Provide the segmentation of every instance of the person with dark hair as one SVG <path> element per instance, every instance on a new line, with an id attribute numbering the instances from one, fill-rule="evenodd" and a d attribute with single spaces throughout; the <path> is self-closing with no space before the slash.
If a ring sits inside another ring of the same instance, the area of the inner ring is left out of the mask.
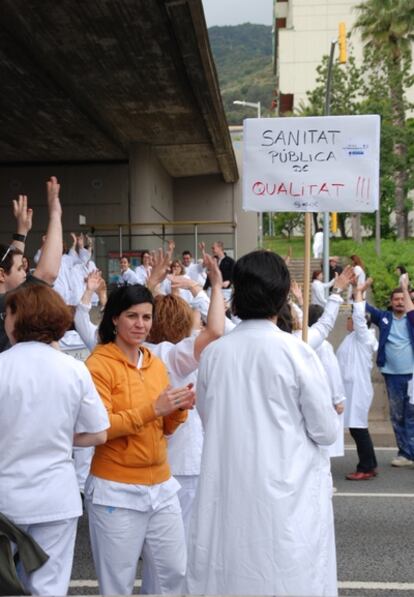
<path id="1" fill-rule="evenodd" d="M 361 258 L 357 255 L 353 254 L 350 258 L 356 280 L 356 286 L 362 287 L 365 283 L 366 279 L 365 267 L 363 262 Z M 348 302 L 352 303 L 353 301 L 352 296 L 352 292 L 354 287 L 351 283 L 348 290 Z M 364 292 L 363 297 L 365 301 L 365 294 Z"/>
<path id="2" fill-rule="evenodd" d="M 371 378 L 373 355 L 378 348 L 378 343 L 374 331 L 368 328 L 365 312 L 365 303 L 362 297 L 362 291 L 354 279 L 354 300 L 352 312 L 347 321 L 347 329 L 349 333 L 338 347 L 337 356 L 341 368 L 347 399 L 344 425 L 348 427 L 351 435 L 356 445 L 359 461 L 355 471 L 346 475 L 346 480 L 359 481 L 373 479 L 377 474 L 377 462 L 373 444 L 368 427 L 368 416 L 374 393 Z"/>
<path id="3" fill-rule="evenodd" d="M 334 279 L 336 274 L 340 275 L 342 273 L 343 269 L 341 265 L 339 263 L 339 257 L 337 256 L 331 256 L 329 259 L 329 280 L 330 280 Z M 321 269 L 323 269 L 322 263 L 321 265 Z"/>
<path id="4" fill-rule="evenodd" d="M 283 259 L 270 251 L 255 251 L 242 257 L 236 262 L 233 279 L 234 287 L 233 311 L 242 321 L 234 330 L 207 347 L 202 353 L 197 382 L 197 405 L 204 427 L 204 444 L 201 471 L 190 530 L 187 590 L 188 594 L 239 594 L 333 596 L 337 594 L 332 498 L 329 461 L 319 447 L 336 441 L 337 417 L 332 405 L 326 376 L 314 351 L 299 339 L 276 328 L 277 319 L 287 300 L 290 286 L 289 271 Z"/>
<path id="5" fill-rule="evenodd" d="M 152 266 L 152 259 L 150 251 L 146 249 L 141 251 L 141 264 L 135 268 L 135 273 L 137 277 L 137 282 L 140 284 L 145 285 L 150 277 Z"/>
<path id="6" fill-rule="evenodd" d="M 19 568 L 22 583 L 30 595 L 66 595 L 70 581 L 78 518 L 82 513 L 82 506 L 73 463 L 70 457 L 73 446 L 93 446 L 105 442 L 108 418 L 88 371 L 82 363 L 60 352 L 57 343 L 71 323 L 72 314 L 59 295 L 45 285 L 28 285 L 6 294 L 5 329 L 12 347 L 0 355 L 0 374 L 2 381 L 0 388 L 0 443 L 1 465 L 0 511 L 31 536 L 50 557 L 40 569 L 29 573 Z"/>
<path id="7" fill-rule="evenodd" d="M 13 201 L 13 209 L 18 225 L 18 234 L 13 235 L 13 242 L 8 246 L 0 245 L 0 313 L 4 313 L 5 297 L 6 293 L 24 284 L 47 284 L 52 285 L 56 279 L 59 271 L 62 252 L 62 238 L 61 209 L 59 197 L 60 186 L 56 178 L 52 176 L 47 183 L 47 195 L 49 214 L 48 230 L 41 257 L 32 275 L 25 272 L 23 264 L 23 255 L 26 237 L 32 226 L 32 210 L 27 207 L 27 199 L 26 195 L 20 195 L 18 200 Z M 3 320 L 0 318 L 0 353 L 11 346 L 5 333 Z"/>
<path id="8" fill-rule="evenodd" d="M 130 267 L 129 259 L 125 255 L 119 259 L 120 267 L 121 272 L 119 282 L 120 285 L 126 284 L 128 285 L 132 285 L 140 283 L 138 276 L 135 273 Z"/>
<path id="9" fill-rule="evenodd" d="M 182 251 L 182 262 L 185 269 L 185 274 L 191 278 L 194 281 L 202 286 L 204 286 L 206 279 L 206 274 L 202 262 L 198 263 L 194 262 L 192 254 L 189 250 Z"/>
<path id="10" fill-rule="evenodd" d="M 139 556 L 151 559 L 159 593 L 180 594 L 186 567 L 186 554 L 184 528 L 177 493 L 180 485 L 171 475 L 167 457 L 167 438 L 187 419 L 187 410 L 194 406 L 195 394 L 190 386 L 171 389 L 165 365 L 143 345 L 151 329 L 153 313 L 153 298 L 151 292 L 141 285 L 119 287 L 111 293 L 106 304 L 99 330 L 100 343 L 88 359 L 87 364 L 109 416 L 110 424 L 107 443 L 97 448 L 92 460 L 91 471 L 85 486 L 85 501 L 88 513 L 92 551 L 101 594 L 112 595 L 132 595 Z"/>
<path id="11" fill-rule="evenodd" d="M 398 449 L 398 456 L 392 460 L 391 465 L 397 467 L 414 467 L 414 405 L 410 401 L 408 391 L 412 377 L 414 362 L 414 320 L 413 316 L 408 317 L 404 300 L 404 294 L 402 288 L 396 288 L 391 292 L 390 303 L 390 308 L 386 311 L 378 309 L 366 302 L 366 311 L 370 314 L 372 323 L 379 328 L 379 344 L 376 362 L 383 375 L 389 400 L 390 417 L 394 432 Z M 364 289 L 373 281 L 368 279 Z"/>
<path id="12" fill-rule="evenodd" d="M 325 307 L 327 302 L 327 298 L 325 295 L 325 289 L 333 287 L 335 282 L 335 278 L 328 282 L 324 283 L 323 280 L 323 274 L 322 270 L 316 270 L 312 273 L 311 292 L 311 303 L 316 305 L 320 305 L 321 307 Z"/>

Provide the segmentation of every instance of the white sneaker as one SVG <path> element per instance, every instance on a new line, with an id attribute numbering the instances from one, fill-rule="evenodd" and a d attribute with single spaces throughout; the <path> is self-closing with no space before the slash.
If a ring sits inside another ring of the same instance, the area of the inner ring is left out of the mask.
<path id="1" fill-rule="evenodd" d="M 393 467 L 409 467 L 413 468 L 414 466 L 414 461 L 408 459 L 403 456 L 398 456 L 390 462 Z"/>

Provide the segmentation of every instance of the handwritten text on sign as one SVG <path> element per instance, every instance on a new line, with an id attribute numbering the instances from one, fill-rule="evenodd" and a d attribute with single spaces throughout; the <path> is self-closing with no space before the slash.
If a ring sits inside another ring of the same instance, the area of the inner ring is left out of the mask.
<path id="1" fill-rule="evenodd" d="M 380 121 L 377 115 L 362 116 L 335 116 L 296 118 L 248 119 L 244 121 L 244 148 L 243 209 L 254 211 L 370 212 L 378 209 L 379 185 L 379 163 Z"/>

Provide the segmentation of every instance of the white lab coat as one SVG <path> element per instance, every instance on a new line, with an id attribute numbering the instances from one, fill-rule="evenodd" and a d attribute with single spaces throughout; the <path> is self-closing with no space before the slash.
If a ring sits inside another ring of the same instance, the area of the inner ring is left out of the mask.
<path id="1" fill-rule="evenodd" d="M 89 372 L 84 364 L 41 342 L 20 342 L 0 355 L 0 377 L 2 381 L 0 389 L 0 444 L 1 464 L 0 511 L 18 524 L 33 524 L 77 517 L 82 514 L 82 507 L 71 454 L 74 432 L 99 432 L 109 427 L 107 413 L 96 390 Z"/>
<path id="2" fill-rule="evenodd" d="M 337 404 L 345 400 L 346 395 L 342 381 L 340 367 L 332 347 L 326 340 L 336 321 L 340 306 L 344 301 L 338 294 L 333 294 L 329 296 L 322 316 L 308 330 L 308 345 L 315 350 L 327 375 L 332 397 L 333 404 Z M 344 456 L 344 415 L 337 415 L 339 425 L 336 441 L 327 448 L 328 453 L 330 457 Z M 301 337 L 303 331 L 297 330 L 294 335 Z"/>
<path id="3" fill-rule="evenodd" d="M 332 401 L 335 406 L 346 400 L 346 395 L 342 379 L 340 367 L 332 346 L 326 339 L 315 351 L 318 356 L 327 375 L 332 396 Z M 339 457 L 344 456 L 344 413 L 338 415 L 339 427 L 336 442 L 328 447 L 328 453 L 330 457 Z M 345 403 L 345 410 L 347 407 L 347 403 Z"/>
<path id="4" fill-rule="evenodd" d="M 329 282 L 325 283 L 317 279 L 314 279 L 311 284 L 311 304 L 316 304 L 325 307 L 327 302 L 327 298 L 325 296 L 325 289 L 333 286 L 335 279 L 334 279 Z"/>
<path id="5" fill-rule="evenodd" d="M 354 303 L 353 310 L 353 319 L 354 331 L 346 336 L 337 350 L 337 356 L 341 369 L 347 400 L 344 423 L 345 427 L 358 428 L 368 428 L 368 415 L 373 397 L 373 389 L 371 379 L 374 352 L 378 349 L 378 342 L 375 336 L 375 330 L 367 328 L 365 317 L 365 302 Z"/>
<path id="6" fill-rule="evenodd" d="M 191 263 L 189 266 L 185 267 L 185 274 L 187 275 L 196 282 L 202 286 L 204 286 L 205 281 L 207 276 L 204 268 L 202 263 Z"/>
<path id="7" fill-rule="evenodd" d="M 366 279 L 366 275 L 364 270 L 363 270 L 361 266 L 357 265 L 353 267 L 353 271 L 355 275 L 356 279 L 356 282 L 357 286 L 361 286 L 365 284 Z M 349 303 L 353 303 L 352 295 L 353 293 L 353 286 L 349 284 L 348 291 L 348 301 Z M 365 291 L 363 294 L 363 298 L 365 299 L 365 293 L 366 295 Z"/>
<path id="8" fill-rule="evenodd" d="M 201 471 L 190 532 L 187 592 L 191 594 L 236 594 L 316 596 L 336 596 L 336 566 L 329 461 L 319 446 L 335 442 L 337 430 L 337 416 L 333 408 L 326 376 L 313 350 L 293 336 L 281 331 L 269 320 L 252 320 L 243 322 L 231 332 L 206 348 L 201 357 L 197 387 L 198 407 L 205 431 Z"/>
<path id="9" fill-rule="evenodd" d="M 139 278 L 135 272 L 130 268 L 126 270 L 121 272 L 120 277 L 120 285 L 124 284 L 131 285 L 140 284 L 141 282 Z"/>
<path id="10" fill-rule="evenodd" d="M 322 257 L 323 253 L 323 233 L 324 232 L 320 231 L 314 234 L 313 241 L 313 256 L 314 258 L 318 258 Z"/>
<path id="11" fill-rule="evenodd" d="M 147 268 L 144 267 L 144 265 L 140 265 L 135 268 L 135 275 L 136 275 L 138 279 L 138 283 L 144 285 L 146 284 L 151 273 L 151 265 Z"/>

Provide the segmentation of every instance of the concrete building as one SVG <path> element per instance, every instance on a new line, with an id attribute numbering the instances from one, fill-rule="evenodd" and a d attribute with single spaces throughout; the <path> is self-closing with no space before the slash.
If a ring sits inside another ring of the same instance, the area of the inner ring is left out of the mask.
<path id="1" fill-rule="evenodd" d="M 321 63 L 323 56 L 330 53 L 331 41 L 338 39 L 338 26 L 341 21 L 345 23 L 347 32 L 351 32 L 358 13 L 353 9 L 360 2 L 356 0 L 274 0 L 274 17 L 275 73 L 277 80 L 277 88 L 281 94 L 280 101 L 280 113 L 288 112 L 299 107 L 300 103 L 306 101 L 306 92 L 314 88 L 317 74 L 316 67 Z M 362 43 L 357 33 L 353 33 L 349 42 L 352 47 L 357 63 L 362 61 Z M 414 100 L 414 88 L 407 94 L 410 101 Z"/>
<path id="2" fill-rule="evenodd" d="M 175 225 L 176 221 L 205 222 L 197 226 L 198 239 L 208 242 L 221 238 L 228 249 L 240 254 L 256 246 L 256 216 L 242 213 L 239 173 L 222 103 L 216 72 L 210 48 L 201 0 L 92 0 L 82 3 L 73 0 L 57 3 L 52 0 L 4 0 L 0 6 L 0 75 L 2 82 L 0 101 L 0 239 L 7 242 L 13 229 L 10 200 L 19 193 L 27 194 L 35 211 L 34 228 L 28 244 L 28 255 L 36 250 L 46 222 L 44 182 L 52 174 L 61 180 L 65 234 L 79 229 L 79 215 L 84 216 L 97 237 L 98 264 L 105 270 L 109 253 L 119 251 L 121 236 L 123 250 L 158 247 L 162 239 L 177 235 L 177 251 L 194 247 L 194 224 Z"/>

